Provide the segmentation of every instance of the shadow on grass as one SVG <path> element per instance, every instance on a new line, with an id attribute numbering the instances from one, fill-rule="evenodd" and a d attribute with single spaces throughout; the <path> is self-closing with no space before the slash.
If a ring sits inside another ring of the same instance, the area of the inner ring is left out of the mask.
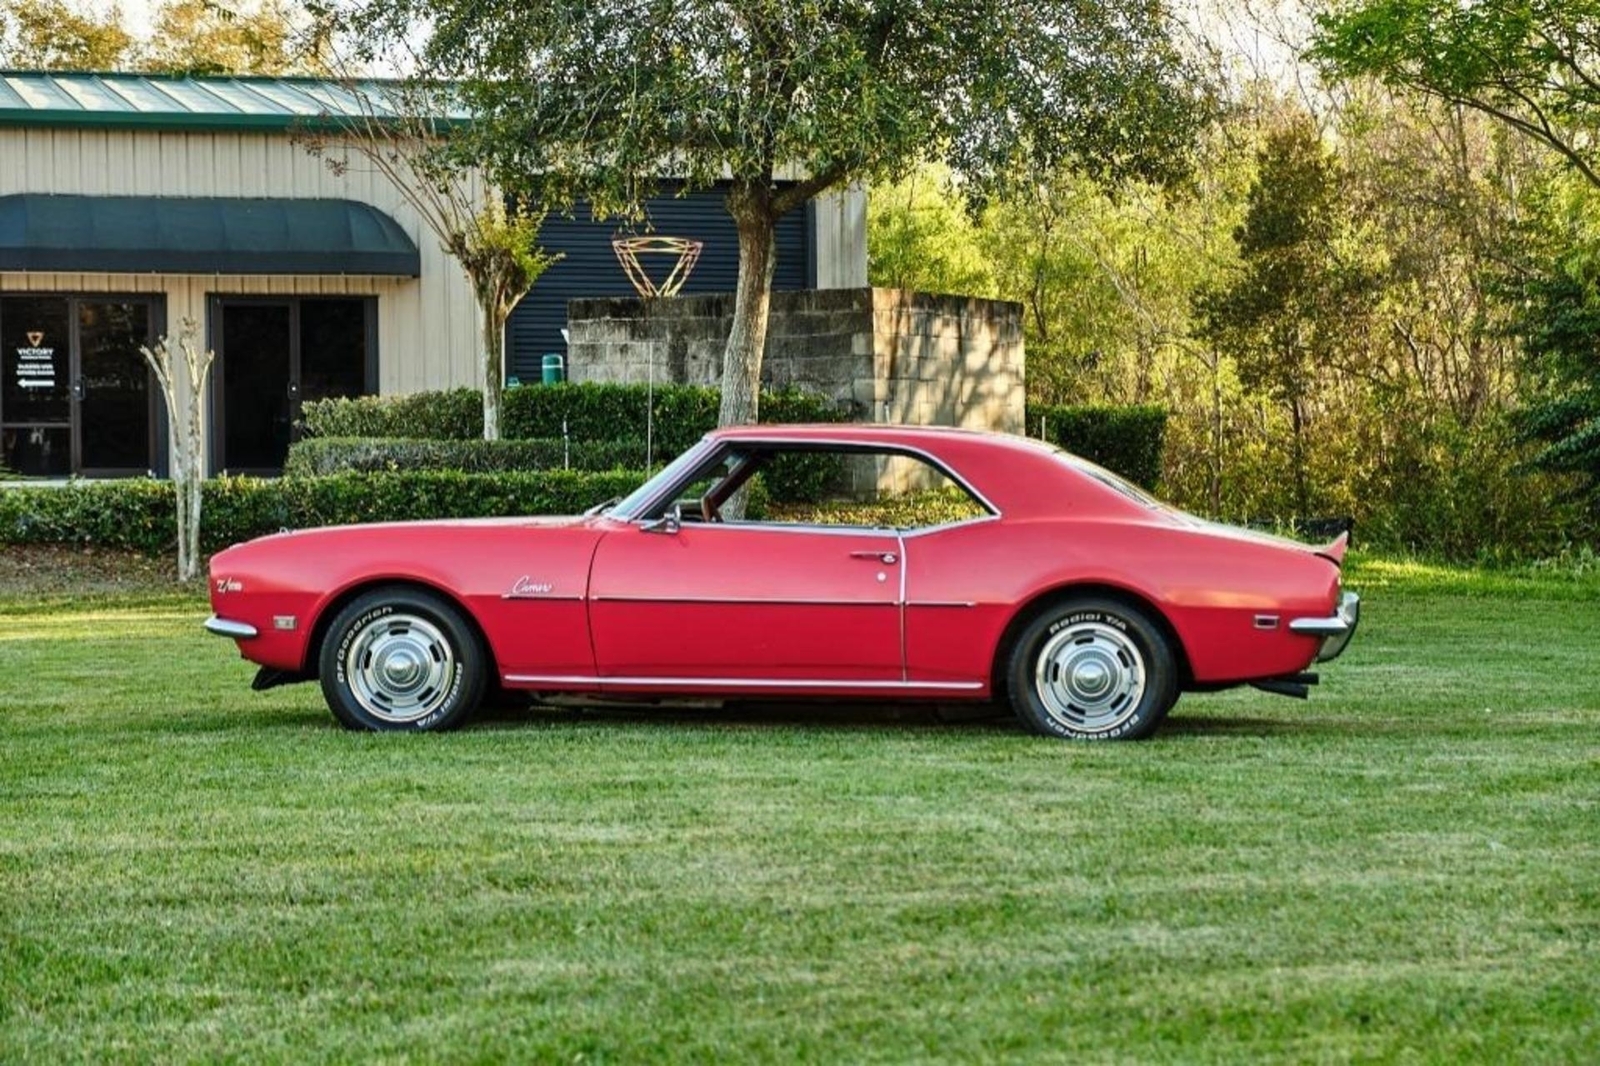
<path id="1" fill-rule="evenodd" d="M 987 707 L 917 703 L 826 701 L 631 702 L 596 700 L 566 700 L 534 703 L 529 706 L 484 708 L 474 720 L 473 727 L 514 729 L 525 726 L 552 728 L 588 723 L 669 727 L 674 725 L 725 728 L 812 726 L 835 729 L 896 727 L 954 729 L 991 733 L 1021 733 L 1021 727 L 1009 713 L 997 713 Z"/>
<path id="2" fill-rule="evenodd" d="M 1347 724 L 1323 720 L 1276 718 L 1236 715 L 1176 715 L 1168 718 L 1156 732 L 1155 737 L 1170 736 L 1255 736 L 1290 735 L 1329 735 L 1351 732 Z"/>

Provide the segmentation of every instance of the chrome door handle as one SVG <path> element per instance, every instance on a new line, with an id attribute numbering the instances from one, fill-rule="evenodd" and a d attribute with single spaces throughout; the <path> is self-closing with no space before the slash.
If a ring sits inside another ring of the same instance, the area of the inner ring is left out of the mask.
<path id="1" fill-rule="evenodd" d="M 865 550 L 857 550 L 849 553 L 852 558 L 876 560 L 885 565 L 892 565 L 896 563 L 898 558 L 896 554 L 892 552 Z"/>

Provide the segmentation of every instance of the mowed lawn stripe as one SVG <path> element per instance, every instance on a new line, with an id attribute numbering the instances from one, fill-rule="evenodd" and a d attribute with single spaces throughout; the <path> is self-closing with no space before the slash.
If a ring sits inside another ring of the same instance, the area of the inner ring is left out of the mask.
<path id="1" fill-rule="evenodd" d="M 336 729 L 313 685 L 254 694 L 230 643 L 202 635 L 199 599 L 123 608 L 101 597 L 78 611 L 54 601 L 0 620 L 0 1060 L 488 1061 L 785 1061 L 1385 1059 L 1591 1061 L 1600 1042 L 1600 747 L 1592 633 L 1600 633 L 1600 582 L 1472 577 L 1400 566 L 1356 568 L 1373 586 L 1357 643 L 1305 704 L 1249 691 L 1186 699 L 1152 743 L 1076 746 L 1031 737 L 1004 723 L 946 727 L 918 714 L 539 710 L 496 716 L 458 735 L 363 737 Z"/>

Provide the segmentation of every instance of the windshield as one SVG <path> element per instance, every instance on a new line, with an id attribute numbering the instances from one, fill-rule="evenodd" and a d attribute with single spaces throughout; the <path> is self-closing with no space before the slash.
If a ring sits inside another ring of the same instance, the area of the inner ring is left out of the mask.
<path id="1" fill-rule="evenodd" d="M 706 442 L 702 440 L 680 455 L 637 489 L 605 512 L 624 519 L 630 519 L 669 483 L 677 480 L 704 457 Z"/>

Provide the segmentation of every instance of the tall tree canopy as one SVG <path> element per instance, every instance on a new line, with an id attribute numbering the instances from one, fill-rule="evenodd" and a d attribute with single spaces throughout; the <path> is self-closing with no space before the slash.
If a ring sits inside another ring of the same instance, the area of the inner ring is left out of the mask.
<path id="1" fill-rule="evenodd" d="M 0 4 L 0 65 L 24 69 L 68 71 L 132 71 L 167 74 L 327 74 L 323 51 L 326 39 L 315 34 L 316 25 L 304 9 L 288 0 L 162 0 L 151 7 L 149 25 L 142 33 L 128 24 L 118 4 L 100 8 L 73 0 L 3 0 Z"/>
<path id="2" fill-rule="evenodd" d="M 8 0 L 0 9 L 0 62 L 13 67 L 60 70 L 114 70 L 122 67 L 137 43 L 124 25 L 121 9 L 114 5 L 102 12 L 72 7 L 59 0 Z"/>
<path id="3" fill-rule="evenodd" d="M 1199 113 L 1197 79 L 1170 38 L 1161 0 L 1080 0 L 1044 4 L 1028 0 L 374 0 L 347 9 L 346 29 L 372 46 L 408 40 L 418 25 L 430 27 L 419 58 L 423 76 L 458 81 L 476 120 L 477 154 L 500 184 L 557 208 L 588 197 L 600 211 L 636 215 L 645 197 L 669 177 L 692 189 L 728 180 L 727 208 L 738 226 L 740 262 L 735 314 L 723 365 L 723 423 L 753 421 L 775 256 L 774 223 L 822 192 L 860 179 L 899 176 L 921 157 L 939 157 L 961 173 L 972 191 L 991 190 L 1022 161 L 1052 169 L 1068 160 L 1094 172 L 1169 175 L 1179 170 Z"/>
<path id="4" fill-rule="evenodd" d="M 1304 452 L 1307 426 L 1318 379 L 1343 360 L 1345 348 L 1362 342 L 1358 325 L 1372 303 L 1372 279 L 1357 265 L 1346 260 L 1338 246 L 1346 228 L 1342 173 L 1308 116 L 1302 116 L 1271 132 L 1259 153 L 1257 179 L 1250 189 L 1245 220 L 1235 233 L 1243 268 L 1233 280 L 1201 294 L 1202 334 L 1236 358 L 1243 383 L 1283 404 L 1290 413 L 1297 507 L 1306 515 L 1313 501 Z"/>
<path id="5" fill-rule="evenodd" d="M 1317 38 L 1311 53 L 1338 77 L 1373 76 L 1394 87 L 1416 91 L 1484 112 L 1560 152 L 1591 184 L 1600 187 L 1600 24 L 1600 0 L 1356 0 L 1319 16 Z"/>

